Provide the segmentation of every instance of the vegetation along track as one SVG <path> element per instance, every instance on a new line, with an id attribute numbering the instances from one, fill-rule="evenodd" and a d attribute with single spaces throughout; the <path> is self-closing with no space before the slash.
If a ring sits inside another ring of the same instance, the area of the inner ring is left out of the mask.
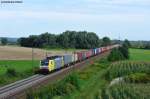
<path id="1" fill-rule="evenodd" d="M 15 91 L 13 90 L 20 90 L 18 88 L 24 89 L 23 88 L 27 87 L 27 84 L 29 84 L 33 82 L 34 81 L 36 81 L 44 77 L 44 75 L 42 75 L 36 74 L 38 75 L 34 75 L 30 77 L 16 82 L 5 86 L 0 88 L 0 98 L 5 98 L 5 97 L 10 95 L 14 93 Z"/>
<path id="2" fill-rule="evenodd" d="M 31 88 L 32 89 L 36 89 L 40 87 L 44 86 L 49 83 L 52 83 L 58 79 L 62 78 L 68 74 L 73 70 L 77 69 L 81 69 L 80 70 L 85 68 L 90 62 L 91 64 L 93 60 L 94 61 L 98 60 L 104 56 L 108 55 L 109 51 L 104 53 L 103 53 L 99 55 L 95 56 L 91 58 L 76 64 L 72 66 L 68 67 L 56 72 L 50 74 L 45 76 L 43 75 L 38 75 L 40 74 L 35 75 L 23 80 L 21 80 L 6 86 L 0 88 L 0 99 L 21 99 L 25 98 L 26 95 L 25 95 L 27 91 Z"/>

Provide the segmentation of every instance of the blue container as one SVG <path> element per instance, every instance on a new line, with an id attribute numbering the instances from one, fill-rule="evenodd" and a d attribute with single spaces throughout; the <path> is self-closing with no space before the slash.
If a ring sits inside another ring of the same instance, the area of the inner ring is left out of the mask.
<path id="1" fill-rule="evenodd" d="M 99 50 L 100 49 L 96 48 L 96 54 L 99 54 Z"/>
<path id="2" fill-rule="evenodd" d="M 95 55 L 95 51 L 96 50 L 92 49 L 92 55 Z"/>
<path id="3" fill-rule="evenodd" d="M 96 55 L 96 49 L 92 49 L 93 56 L 94 55 Z"/>
<path id="4" fill-rule="evenodd" d="M 67 55 L 63 55 L 64 65 L 66 65 L 72 62 L 72 54 L 65 54 Z"/>
<path id="5" fill-rule="evenodd" d="M 59 58 L 54 59 L 55 63 L 55 69 L 60 69 L 62 66 L 62 60 L 63 62 L 62 57 L 57 57 Z"/>

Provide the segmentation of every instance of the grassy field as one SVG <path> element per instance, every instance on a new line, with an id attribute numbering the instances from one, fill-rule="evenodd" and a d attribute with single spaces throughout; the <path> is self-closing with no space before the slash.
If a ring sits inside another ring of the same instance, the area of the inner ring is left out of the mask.
<path id="1" fill-rule="evenodd" d="M 14 69 L 18 72 L 23 72 L 34 68 L 34 67 L 38 67 L 39 65 L 39 61 L 38 60 L 34 60 L 33 62 L 33 66 L 32 65 L 32 61 L 30 60 L 0 60 L 0 75 L 1 75 L 5 74 L 7 69 L 9 68 L 13 68 Z"/>
<path id="2" fill-rule="evenodd" d="M 130 49 L 130 60 L 139 61 L 150 61 L 150 50 L 138 49 Z"/>
<path id="3" fill-rule="evenodd" d="M 32 64 L 32 61 L 30 60 L 0 60 L 0 86 L 2 86 L 16 81 L 30 76 L 33 75 L 34 75 L 34 68 L 38 67 L 36 68 L 38 68 L 39 64 L 39 61 L 38 60 L 34 60 L 33 62 L 33 66 Z"/>

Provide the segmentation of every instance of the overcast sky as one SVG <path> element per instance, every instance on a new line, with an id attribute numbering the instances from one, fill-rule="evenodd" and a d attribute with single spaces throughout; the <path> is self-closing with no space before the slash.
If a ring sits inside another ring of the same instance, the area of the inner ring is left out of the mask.
<path id="1" fill-rule="evenodd" d="M 126 38 L 130 40 L 150 40 L 150 0 L 23 0 L 23 4 L 0 4 L 0 37 L 19 37 L 33 35 L 37 35 L 45 32 L 56 33 L 60 33 L 66 30 L 73 30 L 80 31 L 84 30 L 94 32 L 96 32 L 99 36 L 101 38 L 105 36 L 109 36 L 113 39 L 118 39 L 120 34 L 121 39 L 125 39 Z"/>

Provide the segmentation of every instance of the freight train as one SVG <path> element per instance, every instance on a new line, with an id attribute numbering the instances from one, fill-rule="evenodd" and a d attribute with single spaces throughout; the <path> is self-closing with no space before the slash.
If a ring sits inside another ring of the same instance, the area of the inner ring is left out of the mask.
<path id="1" fill-rule="evenodd" d="M 76 52 L 71 54 L 67 54 L 54 56 L 47 57 L 44 59 L 40 61 L 40 67 L 39 72 L 43 74 L 47 74 L 57 70 L 59 70 L 66 67 L 70 66 L 74 64 L 85 60 L 94 56 L 98 55 L 114 48 L 120 46 L 116 44 L 117 45 L 114 45 L 103 47 L 92 49 L 85 51 Z"/>

